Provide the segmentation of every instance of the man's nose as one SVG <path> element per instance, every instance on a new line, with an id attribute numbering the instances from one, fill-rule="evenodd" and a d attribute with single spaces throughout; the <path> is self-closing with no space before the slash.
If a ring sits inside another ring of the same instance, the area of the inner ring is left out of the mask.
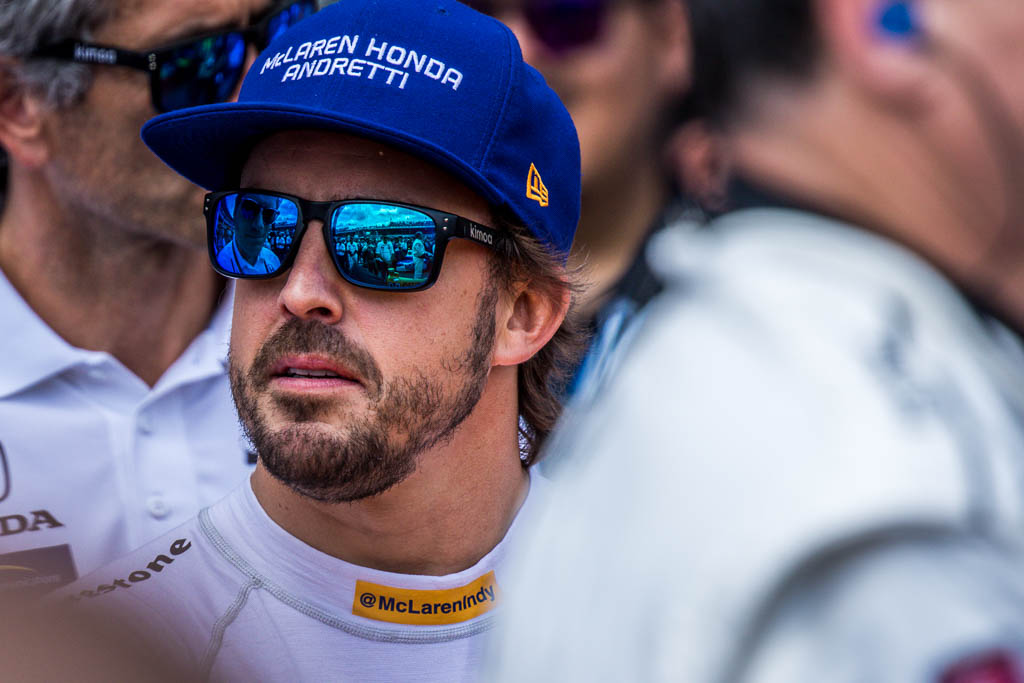
<path id="1" fill-rule="evenodd" d="M 289 314 L 301 319 L 315 319 L 326 324 L 334 324 L 340 321 L 344 313 L 343 294 L 345 284 L 338 272 L 327 250 L 320 221 L 311 221 L 302 238 L 291 268 L 285 275 L 287 279 L 280 293 L 280 304 Z"/>

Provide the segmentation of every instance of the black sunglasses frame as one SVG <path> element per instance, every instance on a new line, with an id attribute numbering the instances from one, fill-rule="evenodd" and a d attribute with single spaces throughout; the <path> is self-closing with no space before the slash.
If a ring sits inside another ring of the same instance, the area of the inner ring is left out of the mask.
<path id="1" fill-rule="evenodd" d="M 254 45 L 259 52 L 267 46 L 269 26 L 272 20 L 292 6 L 301 3 L 311 4 L 315 14 L 318 6 L 316 0 L 283 0 L 273 4 L 257 16 L 255 23 L 245 27 L 218 30 L 195 36 L 155 49 L 144 51 L 134 51 L 108 45 L 69 39 L 40 48 L 31 54 L 30 58 L 54 59 L 76 63 L 109 66 L 121 66 L 149 72 L 151 101 L 155 111 L 164 112 L 172 110 L 161 106 L 162 87 L 160 71 L 171 55 L 181 49 L 208 39 L 234 34 L 240 34 L 247 45 Z M 246 71 L 242 69 L 231 89 L 236 88 Z"/>
<path id="2" fill-rule="evenodd" d="M 362 198 L 328 201 L 312 201 L 289 194 L 255 188 L 243 188 L 205 194 L 203 211 L 207 221 L 208 250 L 211 263 L 216 272 L 231 279 L 264 280 L 276 278 L 291 268 L 310 221 L 321 220 L 323 237 L 333 264 L 341 277 L 348 283 L 361 288 L 382 291 L 408 293 L 426 290 L 435 283 L 440 273 L 447 244 L 453 238 L 466 239 L 496 250 L 500 249 L 504 239 L 501 232 L 493 228 L 457 215 L 421 206 L 390 201 Z M 423 284 L 412 287 L 392 287 L 361 282 L 348 277 L 339 261 L 340 256 L 334 247 L 336 241 L 332 233 L 330 218 L 339 207 L 355 204 L 370 204 L 390 206 L 418 211 L 430 217 L 435 224 L 435 244 L 431 269 L 427 279 Z M 215 238 L 218 205 L 221 199 L 232 194 L 260 194 L 286 199 L 294 202 L 298 208 L 297 225 L 290 248 L 277 270 L 266 274 L 237 274 L 226 271 L 218 265 Z"/>

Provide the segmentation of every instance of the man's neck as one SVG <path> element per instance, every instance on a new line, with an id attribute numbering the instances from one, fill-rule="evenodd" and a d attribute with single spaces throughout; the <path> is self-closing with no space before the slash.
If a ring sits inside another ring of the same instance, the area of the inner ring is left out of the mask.
<path id="1" fill-rule="evenodd" d="M 649 161 L 645 164 L 631 165 L 605 177 L 587 179 L 584 186 L 581 217 L 570 258 L 570 267 L 584 265 L 584 275 L 589 285 L 579 299 L 579 312 L 587 318 L 592 317 L 606 301 L 610 291 L 631 266 L 644 239 L 662 211 L 668 198 L 667 183 L 659 167 Z"/>
<path id="2" fill-rule="evenodd" d="M 383 494 L 351 503 L 325 504 L 306 498 L 275 479 L 260 464 L 252 478 L 253 492 L 269 516 L 285 530 L 316 549 L 359 566 L 397 573 L 442 576 L 471 568 L 503 539 L 528 493 L 529 477 L 518 457 L 518 418 L 514 415 L 515 393 L 506 394 L 508 400 L 498 401 L 490 385 L 474 411 L 447 441 L 419 455 L 415 473 Z M 493 374 L 514 368 L 496 368 Z"/>
<path id="3" fill-rule="evenodd" d="M 1005 206 L 979 201 L 977 178 L 968 178 L 945 156 L 924 122 L 918 129 L 865 107 L 853 107 L 849 98 L 823 92 L 813 111 L 764 102 L 757 123 L 742 123 L 728 138 L 735 172 L 799 204 L 822 210 L 903 244 L 931 262 L 967 294 L 981 300 L 1018 329 L 1024 328 L 1024 291 L 1015 285 L 1024 281 L 1024 240 L 1019 230 L 1006 230 Z"/>
<path id="4" fill-rule="evenodd" d="M 210 268 L 202 250 L 154 238 L 129 234 L 83 213 L 73 217 L 43 187 L 24 183 L 13 183 L 0 223 L 0 269 L 26 302 L 59 336 L 78 348 L 108 352 L 151 387 L 209 323 L 223 284 Z"/>
<path id="5" fill-rule="evenodd" d="M 243 261 L 251 265 L 257 264 L 262 250 L 261 246 L 254 251 L 248 248 L 241 248 L 237 241 L 232 241 L 231 243 L 238 263 L 241 264 Z"/>

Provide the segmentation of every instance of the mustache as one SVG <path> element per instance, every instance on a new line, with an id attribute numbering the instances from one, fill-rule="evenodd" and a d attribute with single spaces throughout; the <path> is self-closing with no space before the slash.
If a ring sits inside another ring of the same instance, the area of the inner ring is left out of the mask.
<path id="1" fill-rule="evenodd" d="M 305 353 L 315 353 L 325 356 L 355 373 L 371 395 L 379 395 L 383 384 L 380 368 L 368 351 L 352 342 L 343 332 L 314 320 L 301 320 L 294 317 L 276 330 L 260 347 L 247 374 L 254 388 L 264 390 L 269 384 L 273 367 L 282 356 Z"/>

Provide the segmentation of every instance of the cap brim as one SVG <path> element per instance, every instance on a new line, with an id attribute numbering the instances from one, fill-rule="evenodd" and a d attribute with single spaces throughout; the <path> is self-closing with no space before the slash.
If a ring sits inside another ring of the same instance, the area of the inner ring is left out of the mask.
<path id="1" fill-rule="evenodd" d="M 383 142 L 436 164 L 453 174 L 468 186 L 482 194 L 491 205 L 504 205 L 504 201 L 497 189 L 475 170 L 450 154 L 426 141 L 367 121 L 335 115 L 329 115 L 315 108 L 274 103 L 248 102 L 214 104 L 166 113 L 146 122 L 141 131 L 143 141 L 164 163 L 192 182 L 211 191 L 238 187 L 240 170 L 253 146 L 262 139 L 276 132 L 307 129 L 343 132 Z"/>

